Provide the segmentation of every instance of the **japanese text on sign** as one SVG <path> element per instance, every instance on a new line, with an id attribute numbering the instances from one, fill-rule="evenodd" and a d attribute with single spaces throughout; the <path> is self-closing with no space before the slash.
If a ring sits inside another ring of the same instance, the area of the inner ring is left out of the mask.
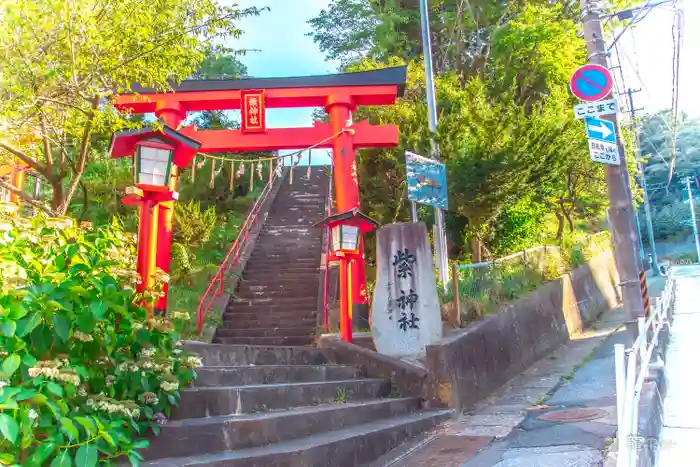
<path id="1" fill-rule="evenodd" d="M 611 99 L 603 101 L 590 103 L 585 103 L 574 105 L 574 113 L 576 119 L 583 119 L 589 117 L 591 117 L 614 114 L 618 112 L 617 101 L 614 99 Z"/>
<path id="2" fill-rule="evenodd" d="M 613 165 L 620 165 L 620 160 L 617 145 L 593 140 L 589 140 L 589 145 L 591 160 L 601 163 Z"/>
<path id="3" fill-rule="evenodd" d="M 420 320 L 413 310 L 418 301 L 419 297 L 413 288 L 409 287 L 408 292 L 400 285 L 400 295 L 395 299 L 389 295 L 390 307 L 390 314 L 394 309 L 394 300 L 397 308 L 400 310 L 400 318 L 397 320 L 399 329 L 406 332 L 410 329 L 419 329 L 418 323 Z M 413 267 L 416 262 L 416 258 L 407 247 L 402 250 L 398 250 L 394 255 L 392 264 L 395 269 L 395 276 L 399 279 L 404 279 L 413 278 Z"/>
<path id="4" fill-rule="evenodd" d="M 242 126 L 241 128 L 243 132 L 265 132 L 265 116 L 264 95 L 263 91 L 241 91 L 242 103 L 241 109 L 242 119 Z"/>

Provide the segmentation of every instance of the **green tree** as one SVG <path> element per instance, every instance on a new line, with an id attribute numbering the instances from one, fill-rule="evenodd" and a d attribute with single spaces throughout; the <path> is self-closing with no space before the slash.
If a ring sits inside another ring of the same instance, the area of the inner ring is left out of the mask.
<path id="1" fill-rule="evenodd" d="M 121 128 L 140 125 L 138 120 L 129 119 L 115 111 L 111 104 L 111 96 L 130 89 L 131 83 L 167 90 L 170 82 L 183 80 L 196 72 L 214 38 L 226 34 L 239 35 L 235 22 L 246 16 L 260 13 L 257 8 L 242 9 L 223 5 L 214 0 L 155 0 L 136 6 L 131 2 L 42 0 L 18 0 L 1 5 L 0 49 L 5 57 L 0 85 L 0 120 L 2 127 L 0 146 L 4 153 L 26 162 L 47 181 L 52 191 L 51 204 L 38 206 L 55 216 L 65 213 L 89 162 L 96 152 L 94 141 Z M 7 182 L 0 182 L 4 188 L 13 190 Z"/>
<path id="2" fill-rule="evenodd" d="M 640 132 L 641 151 L 646 163 L 645 170 L 648 184 L 654 188 L 652 192 L 662 197 L 666 197 L 667 202 L 680 199 L 685 189 L 683 182 L 688 177 L 696 177 L 700 175 L 698 168 L 700 164 L 700 119 L 690 117 L 682 113 L 677 124 L 677 135 L 674 159 L 673 130 L 673 119 L 671 110 L 665 110 L 641 119 Z"/>

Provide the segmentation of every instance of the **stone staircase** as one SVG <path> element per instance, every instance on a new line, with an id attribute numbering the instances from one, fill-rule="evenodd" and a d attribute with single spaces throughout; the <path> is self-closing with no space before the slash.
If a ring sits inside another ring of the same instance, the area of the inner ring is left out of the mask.
<path id="1" fill-rule="evenodd" d="M 145 466 L 160 467 L 198 466 L 223 467 L 354 467 L 372 461 L 409 439 L 434 427 L 450 416 L 450 411 L 426 411 L 421 409 L 421 400 L 393 394 L 389 380 L 366 378 L 357 367 L 334 364 L 322 349 L 307 347 L 274 347 L 204 344 L 188 344 L 189 350 L 202 356 L 204 365 L 193 387 L 184 390 L 181 404 L 144 454 Z"/>
<path id="2" fill-rule="evenodd" d="M 313 228 L 313 224 L 326 217 L 325 206 L 329 182 L 323 167 L 311 167 L 310 179 L 306 179 L 306 170 L 295 169 L 292 185 L 285 177 L 272 204 L 265 223 L 245 268 L 235 297 L 231 299 L 223 316 L 223 324 L 216 332 L 213 342 L 229 344 L 272 345 L 312 345 L 317 325 L 317 305 L 322 239 L 322 229 Z"/>

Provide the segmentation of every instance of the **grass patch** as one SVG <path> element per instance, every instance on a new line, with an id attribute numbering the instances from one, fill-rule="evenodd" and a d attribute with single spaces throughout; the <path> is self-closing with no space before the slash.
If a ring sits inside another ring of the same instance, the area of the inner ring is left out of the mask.
<path id="1" fill-rule="evenodd" d="M 554 246 L 538 249 L 503 260 L 498 260 L 482 267 L 459 270 L 457 279 L 461 309 L 461 322 L 463 327 L 488 315 L 496 313 L 507 303 L 518 299 L 566 273 L 583 265 L 594 256 L 603 252 L 610 248 L 609 235 L 606 234 L 576 239 L 564 239 L 559 246 Z M 439 286 L 440 301 L 444 304 L 454 300 L 453 288 L 450 283 L 445 294 Z"/>
<path id="2" fill-rule="evenodd" d="M 238 200 L 232 210 L 222 215 L 218 215 L 211 230 L 205 241 L 198 243 L 195 238 L 189 246 L 173 244 L 173 258 L 171 266 L 171 281 L 169 285 L 168 300 L 168 309 L 188 312 L 191 318 L 187 329 L 184 338 L 191 339 L 197 339 L 196 324 L 199 302 L 209 286 L 211 281 L 237 237 L 250 207 L 260 193 L 259 189 Z M 221 317 L 216 313 L 209 312 L 205 318 L 205 323 L 217 326 L 221 323 Z M 232 294 L 236 291 L 224 289 L 224 294 Z"/>

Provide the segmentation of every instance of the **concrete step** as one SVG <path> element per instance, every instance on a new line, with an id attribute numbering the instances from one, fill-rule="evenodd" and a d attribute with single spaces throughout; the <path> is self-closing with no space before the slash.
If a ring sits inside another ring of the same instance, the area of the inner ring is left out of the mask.
<path id="1" fill-rule="evenodd" d="M 208 344 L 200 342 L 189 341 L 182 347 L 192 353 L 202 357 L 204 366 L 233 366 L 256 365 L 319 365 L 332 363 L 323 349 L 304 347 L 274 347 L 239 345 Z"/>
<path id="2" fill-rule="evenodd" d="M 263 282 L 263 285 L 268 284 L 288 284 L 297 281 L 302 282 L 300 281 L 308 282 L 314 280 L 318 283 L 319 277 L 319 271 L 312 271 L 301 273 L 286 274 L 283 272 L 269 271 L 266 273 L 262 271 L 258 271 L 250 273 L 244 271 L 243 276 L 243 283 L 250 281 Z M 255 285 L 262 285 L 260 284 L 252 284 Z"/>
<path id="3" fill-rule="evenodd" d="M 240 415 L 230 415 L 170 422 L 162 427 L 157 443 L 143 453 L 146 459 L 157 459 L 229 451 L 267 445 L 311 435 L 333 431 L 390 417 L 405 415 L 418 410 L 420 406 L 420 400 L 412 398 L 384 399 L 356 402 L 327 404 L 285 411 Z"/>
<path id="4" fill-rule="evenodd" d="M 313 346 L 315 338 L 315 336 L 281 336 L 259 337 L 220 337 L 216 336 L 216 342 L 223 344 L 242 345 L 275 346 Z"/>
<path id="5" fill-rule="evenodd" d="M 411 438 L 433 428 L 451 416 L 451 411 L 421 411 L 358 425 L 266 446 L 185 457 L 165 459 L 146 463 L 142 466 L 153 467 L 207 466 L 212 467 L 347 467 L 359 466 L 376 459 Z"/>
<path id="6" fill-rule="evenodd" d="M 350 380 L 253 385 L 186 388 L 181 392 L 181 403 L 174 411 L 173 418 L 181 420 L 191 418 L 197 418 L 221 415 L 240 414 L 315 405 L 336 400 L 360 400 L 387 396 L 390 391 L 390 381 L 382 379 L 354 379 Z"/>
<path id="7" fill-rule="evenodd" d="M 293 276 L 289 275 L 272 276 L 272 274 L 265 275 L 258 273 L 253 274 L 252 277 L 246 277 L 244 272 L 244 277 L 240 285 L 261 286 L 276 286 L 283 287 L 300 285 L 304 286 L 315 282 L 318 286 L 319 277 L 318 273 L 301 275 L 297 274 Z"/>
<path id="8" fill-rule="evenodd" d="M 231 327 L 222 327 L 217 330 L 217 337 L 260 337 L 287 336 L 311 336 L 315 334 L 316 330 L 316 325 L 312 326 L 292 326 L 286 327 L 275 326 L 263 328 L 250 328 L 238 329 Z"/>
<path id="9" fill-rule="evenodd" d="M 236 294 L 237 297 L 241 299 L 256 298 L 272 298 L 274 299 L 278 297 L 282 298 L 287 297 L 308 297 L 310 294 L 310 287 L 299 287 L 298 284 L 294 286 L 289 286 L 285 288 L 272 285 L 268 287 L 266 286 L 246 286 L 241 284 Z"/>
<path id="10" fill-rule="evenodd" d="M 240 316 L 245 314 L 248 315 L 253 314 L 257 315 L 262 314 L 292 314 L 300 317 L 304 316 L 311 317 L 310 313 L 314 313 L 317 307 L 316 301 L 312 302 L 304 298 L 296 297 L 307 301 L 297 303 L 290 301 L 283 302 L 271 301 L 263 302 L 250 305 L 246 303 L 235 303 L 231 302 L 225 311 L 226 314 L 230 313 L 234 313 Z M 286 299 L 285 297 L 277 297 L 281 300 Z"/>
<path id="11" fill-rule="evenodd" d="M 293 250 L 282 253 L 275 253 L 256 248 L 251 255 L 249 261 L 273 260 L 282 262 L 292 260 L 296 261 L 299 260 L 303 261 L 315 259 L 316 261 L 320 261 L 321 255 L 320 250 L 319 252 L 315 252 L 308 250 Z M 321 244 L 319 240 L 319 250 L 321 246 Z"/>
<path id="12" fill-rule="evenodd" d="M 277 257 L 259 256 L 248 260 L 247 267 L 270 266 L 283 266 L 289 264 L 289 260 L 283 257 Z M 320 255 L 316 256 L 300 257 L 294 259 L 294 264 L 299 267 L 304 266 L 320 266 Z"/>
<path id="13" fill-rule="evenodd" d="M 268 239 L 262 239 L 258 246 L 261 248 L 259 252 L 253 252 L 253 258 L 256 259 L 271 257 L 294 258 L 299 258 L 320 257 L 321 253 L 321 239 L 291 238 L 288 244 L 282 243 L 279 239 L 270 238 Z"/>
<path id="14" fill-rule="evenodd" d="M 236 297 L 229 301 L 229 307 L 235 307 L 236 310 L 240 312 L 245 312 L 246 308 L 260 307 L 260 306 L 280 308 L 285 307 L 300 307 L 315 308 L 318 299 L 315 292 L 312 296 L 292 297 L 284 297 L 286 296 L 272 298 L 270 297 L 266 297 L 246 298 Z"/>
<path id="15" fill-rule="evenodd" d="M 256 385 L 286 382 L 306 382 L 336 380 L 348 380 L 355 379 L 361 376 L 360 368 L 349 365 L 342 365 L 328 364 L 326 365 L 272 365 L 204 367 L 197 370 L 197 377 L 193 385 L 198 387 L 219 386 L 233 386 Z"/>
<path id="16" fill-rule="evenodd" d="M 304 264 L 299 264 L 295 261 L 290 261 L 283 263 L 274 263 L 270 264 L 260 263 L 247 265 L 244 274 L 248 274 L 263 273 L 268 274 L 272 273 L 297 274 L 317 274 L 320 269 L 320 264 L 316 263 Z"/>
<path id="17" fill-rule="evenodd" d="M 220 329 L 263 329 L 286 328 L 315 328 L 318 324 L 316 314 L 302 311 L 282 314 L 265 311 L 261 311 L 253 314 L 238 314 L 234 311 L 224 315 L 224 322 Z M 231 337 L 247 337 L 245 336 L 228 336 Z"/>
<path id="18" fill-rule="evenodd" d="M 240 318 L 236 317 L 235 311 L 225 316 L 223 324 L 219 329 L 249 329 L 256 328 L 295 327 L 316 327 L 318 323 L 315 315 L 311 317 L 304 317 L 300 318 L 294 315 L 287 315 L 280 317 L 276 315 L 268 316 L 262 314 L 253 318 L 248 317 Z"/>

